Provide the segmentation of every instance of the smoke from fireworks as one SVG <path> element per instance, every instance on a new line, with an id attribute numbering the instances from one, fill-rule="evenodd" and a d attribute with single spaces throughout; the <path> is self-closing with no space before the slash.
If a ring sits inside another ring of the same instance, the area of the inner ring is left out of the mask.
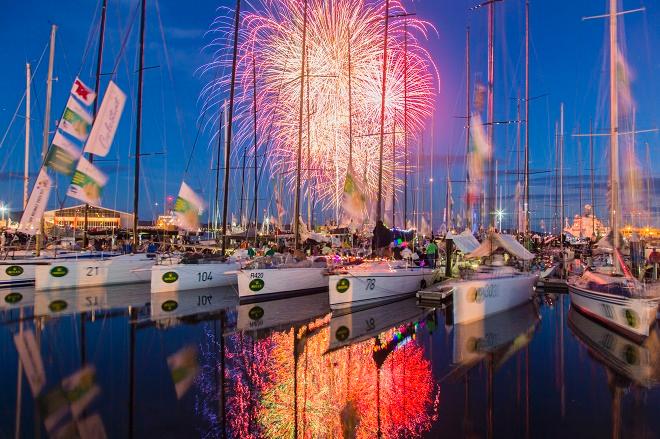
<path id="1" fill-rule="evenodd" d="M 272 173 L 283 177 L 293 192 L 300 132 L 302 128 L 302 182 L 325 207 L 337 208 L 342 195 L 345 177 L 351 161 L 354 173 L 365 194 L 374 200 L 378 185 L 378 159 L 379 155 L 385 2 L 381 0 L 308 0 L 305 73 L 303 77 L 303 124 L 299 126 L 304 5 L 305 0 L 255 0 L 249 4 L 251 10 L 241 13 L 237 76 L 236 142 L 249 146 L 253 139 L 254 85 L 257 90 L 257 132 L 259 147 L 266 153 Z M 420 43 L 432 26 L 414 16 L 402 17 L 407 11 L 399 1 L 391 0 L 389 9 L 388 48 L 383 176 L 383 188 L 389 191 L 401 187 L 406 149 L 410 150 L 433 109 L 438 74 L 429 54 Z M 229 87 L 229 75 L 217 75 L 231 67 L 232 11 L 224 10 L 225 14 L 214 21 L 210 33 L 217 36 L 209 46 L 214 49 L 214 60 L 203 68 L 204 72 L 215 74 L 215 78 L 203 89 L 202 96 L 206 108 L 218 108 Z"/>

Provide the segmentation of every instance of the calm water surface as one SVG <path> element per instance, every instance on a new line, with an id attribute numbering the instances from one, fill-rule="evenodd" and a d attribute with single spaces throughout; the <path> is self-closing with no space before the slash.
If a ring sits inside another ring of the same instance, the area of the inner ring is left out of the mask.
<path id="1" fill-rule="evenodd" d="M 571 310 L 568 295 L 538 295 L 533 303 L 470 325 L 450 326 L 443 310 L 416 307 L 414 298 L 344 315 L 330 314 L 327 293 L 239 306 L 236 292 L 231 289 L 150 295 L 148 285 L 66 292 L 36 293 L 30 289 L 0 290 L 0 437 L 197 437 L 333 437 L 427 437 L 660 437 L 660 331 L 657 326 L 645 344 L 639 346 Z"/>

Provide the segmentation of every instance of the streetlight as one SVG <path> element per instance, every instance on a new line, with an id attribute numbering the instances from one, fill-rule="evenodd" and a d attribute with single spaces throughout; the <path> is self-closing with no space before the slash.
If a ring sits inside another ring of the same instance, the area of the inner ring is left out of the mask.
<path id="1" fill-rule="evenodd" d="M 4 203 L 5 202 L 0 202 L 0 210 L 1 218 L 3 226 L 6 226 L 5 217 L 5 212 L 7 212 L 8 208 Z"/>

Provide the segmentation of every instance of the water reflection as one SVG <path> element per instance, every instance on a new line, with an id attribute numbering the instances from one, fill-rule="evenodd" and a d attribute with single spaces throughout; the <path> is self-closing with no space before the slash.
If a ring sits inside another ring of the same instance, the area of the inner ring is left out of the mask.
<path id="1" fill-rule="evenodd" d="M 441 310 L 419 308 L 413 298 L 349 312 L 330 313 L 327 293 L 240 306 L 232 288 L 151 294 L 142 285 L 40 293 L 25 288 L 0 292 L 0 388 L 0 437 L 164 437 L 403 437 L 528 437 L 611 433 L 647 437 L 660 430 L 660 422 L 650 413 L 660 402 L 660 336 L 657 330 L 640 346 L 571 310 L 564 320 L 568 297 L 551 296 L 468 325 L 452 325 Z M 586 429 L 583 419 L 602 415 L 612 419 Z"/>

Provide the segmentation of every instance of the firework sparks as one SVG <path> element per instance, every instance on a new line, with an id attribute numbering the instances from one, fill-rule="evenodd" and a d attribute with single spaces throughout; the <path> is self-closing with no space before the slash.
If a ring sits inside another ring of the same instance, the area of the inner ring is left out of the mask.
<path id="1" fill-rule="evenodd" d="M 308 0 L 304 96 L 302 164 L 302 178 L 307 189 L 314 188 L 316 198 L 326 207 L 335 208 L 339 205 L 349 161 L 369 198 L 374 199 L 378 186 L 378 158 L 383 52 L 384 1 L 372 0 Z M 259 0 L 251 3 L 252 9 L 242 15 L 239 41 L 238 80 L 237 142 L 250 142 L 253 126 L 251 115 L 253 103 L 253 60 L 256 65 L 258 131 L 272 173 L 281 175 L 289 183 L 294 183 L 298 146 L 304 0 Z M 432 26 L 414 16 L 391 19 L 389 26 L 385 126 L 387 136 L 384 151 L 383 188 L 401 187 L 404 156 L 404 132 L 408 133 L 408 144 L 422 130 L 433 108 L 438 72 L 419 39 L 425 39 Z M 212 72 L 228 68 L 230 61 L 227 45 L 232 43 L 229 12 L 224 18 L 215 19 L 211 33 L 221 36 L 209 44 L 214 50 L 214 61 L 204 67 L 203 71 Z M 201 92 L 207 108 L 218 108 L 220 98 L 228 87 L 227 75 L 218 75 Z M 407 12 L 399 1 L 391 1 L 390 16 L 401 16 Z"/>

